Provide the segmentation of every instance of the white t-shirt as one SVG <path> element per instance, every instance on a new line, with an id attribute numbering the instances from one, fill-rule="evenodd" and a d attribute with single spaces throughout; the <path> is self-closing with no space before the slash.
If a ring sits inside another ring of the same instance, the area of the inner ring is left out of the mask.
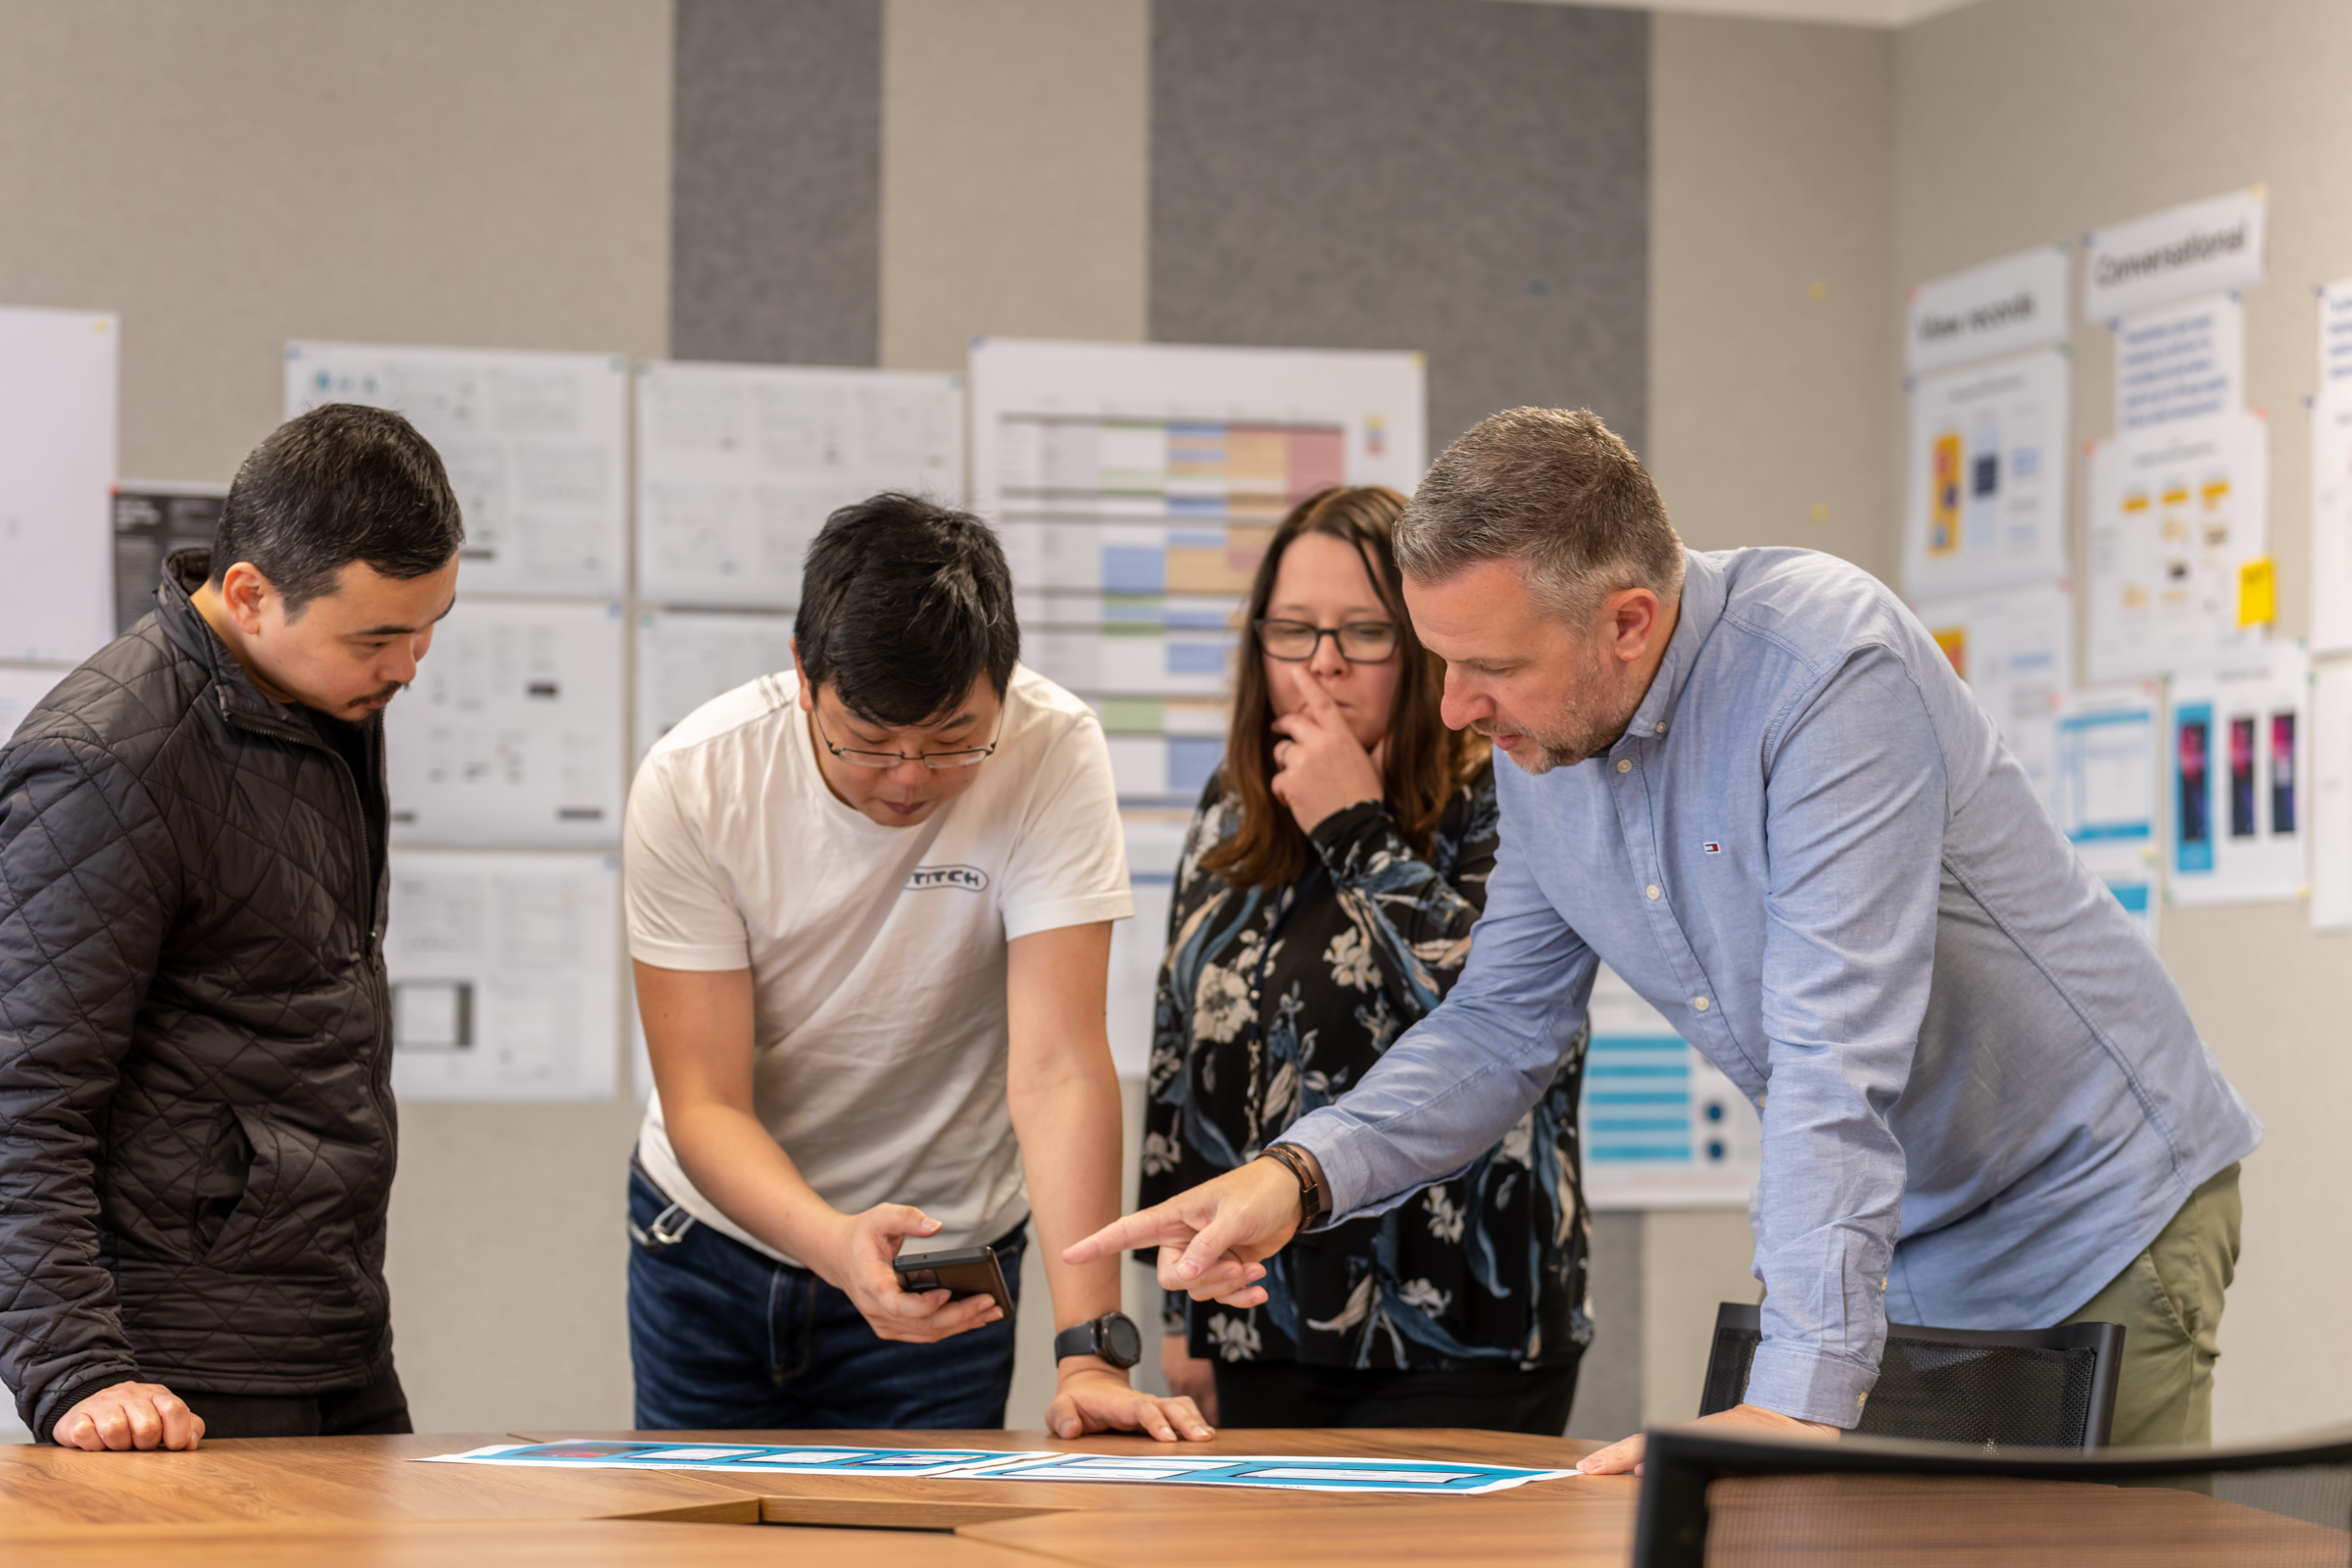
<path id="1" fill-rule="evenodd" d="M 624 843 L 628 938 L 634 958 L 678 971 L 752 969 L 755 992 L 755 1112 L 816 1192 L 836 1209 L 853 1214 L 879 1202 L 912 1203 L 943 1224 L 924 1250 L 989 1244 L 1020 1224 L 1028 1210 L 1006 1100 L 1006 943 L 1033 932 L 1127 917 L 1134 912 L 1106 743 L 1088 706 L 1025 667 L 1016 666 L 1007 692 L 999 747 L 969 787 L 917 827 L 884 827 L 840 802 L 825 785 L 792 670 L 761 677 L 704 705 L 658 743 L 639 769 L 628 803 Z M 695 1189 L 674 1157 L 657 1095 L 642 1125 L 639 1155 L 656 1183 L 701 1221 L 781 1261 L 795 1261 L 751 1237 Z"/>

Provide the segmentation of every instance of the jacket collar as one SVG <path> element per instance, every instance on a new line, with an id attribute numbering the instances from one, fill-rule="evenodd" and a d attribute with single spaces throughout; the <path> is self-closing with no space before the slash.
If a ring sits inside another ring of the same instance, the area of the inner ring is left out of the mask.
<path id="1" fill-rule="evenodd" d="M 1702 648 L 1722 616 L 1728 602 L 1728 578 L 1720 557 L 1686 551 L 1686 573 L 1681 593 L 1678 621 L 1662 662 L 1618 745 L 1659 739 L 1668 733 L 1677 705 Z"/>
<path id="2" fill-rule="evenodd" d="M 244 667 L 192 603 L 192 594 L 210 577 L 211 551 L 199 547 L 175 551 L 167 558 L 158 597 L 160 622 L 175 644 L 207 668 L 223 716 L 233 722 L 319 745 L 318 737 L 292 708 L 270 699 L 254 683 Z"/>

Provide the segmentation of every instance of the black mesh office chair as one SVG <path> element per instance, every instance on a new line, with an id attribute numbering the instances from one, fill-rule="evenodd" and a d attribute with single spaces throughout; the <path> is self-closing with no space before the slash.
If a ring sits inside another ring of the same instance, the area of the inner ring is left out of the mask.
<path id="1" fill-rule="evenodd" d="M 2117 1324 L 2085 1323 L 2034 1331 L 1967 1331 L 1890 1324 L 1880 1375 L 1856 1430 L 1865 1435 L 1977 1446 L 2099 1449 L 2109 1444 L 2125 1330 Z M 1741 1402 L 1761 1335 L 1759 1307 L 1724 1302 L 1719 1309 L 1699 1415 L 1712 1414 Z"/>
<path id="2" fill-rule="evenodd" d="M 1817 1568 L 1825 1565 L 1998 1563 L 2008 1568 L 2179 1568 L 2243 1564 L 2274 1568 L 2343 1568 L 2352 1563 L 2352 1428 L 2282 1446 L 2230 1449 L 2145 1448 L 2035 1453 L 1851 1437 L 1837 1443 L 1736 1438 L 1700 1426 L 1649 1433 L 1640 1496 L 1634 1568 Z"/>

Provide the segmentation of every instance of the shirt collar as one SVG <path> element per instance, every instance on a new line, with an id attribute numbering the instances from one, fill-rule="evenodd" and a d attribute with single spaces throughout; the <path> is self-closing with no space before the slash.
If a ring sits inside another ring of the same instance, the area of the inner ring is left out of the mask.
<path id="1" fill-rule="evenodd" d="M 1662 738 L 1668 731 L 1681 694 L 1696 662 L 1697 655 L 1721 617 L 1729 599 L 1726 572 L 1718 557 L 1686 551 L 1686 573 L 1681 593 L 1678 620 L 1665 657 L 1617 746 Z"/>

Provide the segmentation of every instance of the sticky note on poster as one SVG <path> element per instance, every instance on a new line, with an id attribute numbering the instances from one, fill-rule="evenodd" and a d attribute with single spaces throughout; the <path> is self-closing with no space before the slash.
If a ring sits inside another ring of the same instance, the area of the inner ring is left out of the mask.
<path id="1" fill-rule="evenodd" d="M 2267 555 L 2241 564 L 2238 570 L 2237 625 L 2241 628 L 2258 624 L 2269 624 L 2276 619 L 2276 583 L 2273 558 Z"/>

